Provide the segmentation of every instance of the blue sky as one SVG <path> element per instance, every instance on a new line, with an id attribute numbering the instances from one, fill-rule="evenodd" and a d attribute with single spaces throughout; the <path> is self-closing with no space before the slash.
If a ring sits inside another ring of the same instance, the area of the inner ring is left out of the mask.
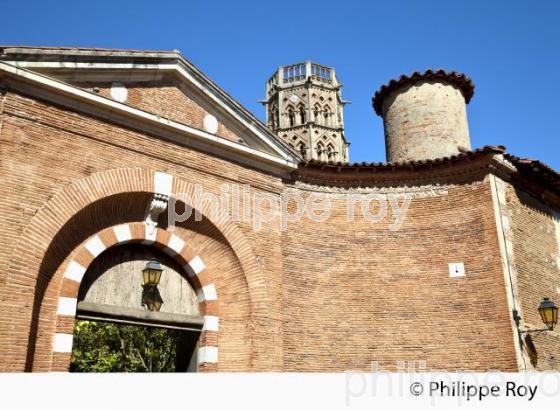
<path id="1" fill-rule="evenodd" d="M 468 108 L 471 137 L 474 148 L 489 144 L 503 144 L 515 155 L 540 159 L 560 171 L 560 82 L 558 76 L 560 55 L 560 2 L 553 0 L 525 1 L 416 1 L 412 0 L 370 1 L 239 1 L 106 1 L 84 2 L 76 1 L 38 2 L 1 0 L 0 44 L 47 45 L 179 50 L 211 78 L 260 118 L 264 119 L 264 109 L 256 101 L 264 96 L 264 83 L 276 67 L 304 60 L 313 60 L 336 68 L 339 79 L 344 83 L 343 97 L 353 102 L 345 110 L 346 134 L 351 143 L 350 161 L 381 161 L 385 159 L 382 123 L 371 108 L 371 96 L 383 83 L 402 74 L 431 67 L 457 70 L 468 74 L 475 83 L 475 94 Z"/>

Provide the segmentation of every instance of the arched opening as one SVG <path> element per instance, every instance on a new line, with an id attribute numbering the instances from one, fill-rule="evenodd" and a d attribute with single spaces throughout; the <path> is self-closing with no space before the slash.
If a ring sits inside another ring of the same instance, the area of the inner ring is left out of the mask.
<path id="1" fill-rule="evenodd" d="M 325 106 L 323 111 L 323 115 L 324 119 L 323 123 L 325 126 L 329 126 L 330 124 L 330 110 L 328 106 Z"/>
<path id="2" fill-rule="evenodd" d="M 294 111 L 292 107 L 289 107 L 287 111 L 288 115 L 289 125 L 291 127 L 295 126 L 295 115 Z"/>
<path id="3" fill-rule="evenodd" d="M 325 161 L 325 151 L 324 146 L 320 141 L 317 145 L 317 151 L 318 159 L 321 161 Z"/>
<path id="4" fill-rule="evenodd" d="M 304 142 L 300 142 L 298 146 L 298 150 L 304 159 L 307 159 L 307 148 Z"/>
<path id="5" fill-rule="evenodd" d="M 7 335 L 7 343 L 14 344 L 14 350 L 6 353 L 4 359 L 15 369 L 30 371 L 68 371 L 78 290 L 82 275 L 93 261 L 86 245 L 101 240 L 108 249 L 124 242 L 151 242 L 153 246 L 171 255 L 182 266 L 192 262 L 203 268 L 200 272 L 189 272 L 199 300 L 204 321 L 198 354 L 199 369 L 204 372 L 223 371 L 237 371 L 248 368 L 267 369 L 271 359 L 265 355 L 253 356 L 252 351 L 269 351 L 274 335 L 262 329 L 253 330 L 246 324 L 269 315 L 271 305 L 267 289 L 257 285 L 263 283 L 259 266 L 243 234 L 229 222 L 215 224 L 205 216 L 201 222 L 193 217 L 176 225 L 174 236 L 167 228 L 166 213 L 160 215 L 156 239 L 149 237 L 144 223 L 146 207 L 153 198 L 151 182 L 159 176 L 148 170 L 133 168 L 120 168 L 96 174 L 72 184 L 56 195 L 34 216 L 15 247 L 20 252 L 24 252 L 31 240 L 41 244 L 26 254 L 26 265 L 9 265 L 7 277 L 25 277 L 25 281 L 7 281 L 9 288 L 7 314 L 20 309 L 30 309 L 26 344 L 19 344 L 16 335 Z M 173 178 L 176 193 L 191 192 L 191 182 L 178 178 Z M 222 324 L 226 324 L 229 334 L 237 334 L 238 338 L 227 337 L 220 331 Z M 185 203 L 179 199 L 175 204 L 177 213 L 182 214 Z M 59 213 L 60 203 L 67 203 L 72 212 Z M 252 301 L 252 291 L 265 293 L 266 297 Z M 75 202 L 71 198 L 89 198 L 87 205 Z M 175 254 L 178 242 L 186 244 L 181 254 Z M 230 308 L 221 315 L 220 308 L 223 299 Z M 240 337 L 252 342 L 240 346 Z M 221 286 L 223 293 L 219 300 L 217 294 Z M 251 302 L 259 308 L 251 312 Z M 218 346 L 225 347 L 218 354 Z"/>
<path id="6" fill-rule="evenodd" d="M 276 120 L 274 107 L 270 112 L 270 117 L 269 122 L 270 128 L 271 126 L 274 130 L 276 127 Z"/>
<path id="7" fill-rule="evenodd" d="M 305 108 L 303 104 L 300 104 L 298 108 L 299 110 L 300 124 L 302 125 L 306 123 L 306 112 Z"/>
<path id="8" fill-rule="evenodd" d="M 115 246 L 101 253 L 89 266 L 79 287 L 70 371 L 81 372 L 189 372 L 197 371 L 197 360 L 198 342 L 203 324 L 196 293 L 191 286 L 183 269 L 176 261 L 158 249 L 137 243 Z M 142 272 L 147 262 L 156 260 L 163 270 L 156 292 L 162 303 L 159 311 L 148 311 Z"/>
<path id="9" fill-rule="evenodd" d="M 326 149 L 327 159 L 329 161 L 334 160 L 335 152 L 334 147 L 331 145 L 333 144 L 328 144 Z"/>
<path id="10" fill-rule="evenodd" d="M 314 116 L 314 120 L 317 124 L 321 124 L 321 117 L 320 113 L 321 111 L 319 105 L 315 105 L 314 108 L 313 112 Z"/>

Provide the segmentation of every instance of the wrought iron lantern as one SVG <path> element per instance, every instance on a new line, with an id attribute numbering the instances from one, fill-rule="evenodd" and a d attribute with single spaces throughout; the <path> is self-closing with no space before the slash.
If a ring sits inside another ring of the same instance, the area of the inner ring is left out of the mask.
<path id="1" fill-rule="evenodd" d="M 163 301 L 159 292 L 156 287 L 148 288 L 144 287 L 143 296 L 143 303 L 147 308 L 150 312 L 158 312 L 161 308 Z"/>
<path id="2" fill-rule="evenodd" d="M 163 270 L 159 262 L 155 259 L 151 259 L 146 265 L 142 272 L 143 272 L 143 277 L 144 285 L 155 286 L 159 284 Z"/>
<path id="3" fill-rule="evenodd" d="M 552 301 L 548 298 L 544 298 L 539 305 L 538 310 L 542 320 L 545 325 L 547 326 L 548 330 L 553 330 L 558 321 L 558 309 Z"/>
<path id="4" fill-rule="evenodd" d="M 143 275 L 143 280 L 142 305 L 146 306 L 149 311 L 159 311 L 163 303 L 161 296 L 157 287 L 160 281 L 163 269 L 158 261 L 152 258 L 146 265 L 142 271 Z"/>
<path id="5" fill-rule="evenodd" d="M 541 319 L 546 326 L 546 328 L 540 329 L 534 329 L 520 330 L 519 328 L 521 320 L 517 310 L 513 310 L 513 317 L 518 329 L 519 333 L 523 333 L 544 332 L 553 330 L 558 321 L 558 307 L 549 298 L 545 297 L 539 304 L 538 309 Z"/>

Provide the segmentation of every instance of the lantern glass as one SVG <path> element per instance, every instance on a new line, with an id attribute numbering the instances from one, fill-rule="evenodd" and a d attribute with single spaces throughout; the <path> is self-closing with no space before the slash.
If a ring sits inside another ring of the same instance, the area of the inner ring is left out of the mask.
<path id="1" fill-rule="evenodd" d="M 148 285 L 144 291 L 143 302 L 149 311 L 155 312 L 160 311 L 163 301 L 156 287 Z"/>
<path id="2" fill-rule="evenodd" d="M 145 285 L 158 285 L 160 281 L 162 272 L 163 270 L 160 264 L 154 259 L 147 263 L 145 268 L 143 270 L 143 280 Z"/>
<path id="3" fill-rule="evenodd" d="M 558 309 L 552 301 L 548 298 L 544 298 L 541 302 L 538 309 L 542 320 L 545 325 L 552 331 L 557 323 L 558 319 Z"/>
<path id="4" fill-rule="evenodd" d="M 144 282 L 142 296 L 142 304 L 150 311 L 159 311 L 163 303 L 162 299 L 157 288 L 160 281 L 163 270 L 158 261 L 152 258 L 146 265 L 142 272 Z"/>

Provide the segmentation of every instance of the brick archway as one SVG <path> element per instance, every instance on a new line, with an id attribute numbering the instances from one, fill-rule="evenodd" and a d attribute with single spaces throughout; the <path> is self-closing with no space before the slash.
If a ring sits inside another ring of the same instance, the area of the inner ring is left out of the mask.
<path id="1" fill-rule="evenodd" d="M 181 265 L 187 277 L 196 292 L 204 322 L 200 339 L 198 354 L 198 361 L 201 371 L 217 371 L 218 358 L 219 305 L 216 287 L 212 281 L 212 276 L 204 262 L 204 258 L 193 250 L 179 234 L 156 228 L 155 234 L 148 235 L 145 223 L 128 223 L 114 226 L 103 230 L 87 239 L 78 249 L 73 258 L 67 263 L 62 280 L 62 285 L 57 307 L 56 331 L 53 341 L 53 371 L 65 371 L 69 367 L 72 348 L 74 323 L 76 314 L 78 291 L 84 275 L 95 258 L 109 248 L 123 244 L 139 243 L 156 247 L 166 253 Z"/>
<path id="2" fill-rule="evenodd" d="M 66 186 L 45 203 L 33 217 L 18 240 L 11 258 L 9 267 L 4 278 L 8 297 L 6 315 L 11 315 L 10 311 L 18 312 L 25 311 L 27 315 L 18 315 L 18 326 L 29 329 L 30 335 L 38 330 L 39 315 L 56 315 L 56 301 L 49 296 L 44 307 L 41 298 L 33 300 L 38 279 L 62 283 L 62 271 L 41 269 L 41 263 L 54 237 L 81 210 L 96 202 L 121 194 L 147 194 L 162 193 L 173 197 L 175 193 L 181 193 L 181 200 L 194 209 L 194 184 L 184 179 L 150 169 L 124 168 L 100 172 Z M 223 236 L 239 264 L 248 293 L 250 321 L 250 340 L 245 340 L 251 351 L 251 369 L 259 370 L 280 368 L 281 346 L 277 341 L 278 323 L 264 326 L 274 314 L 266 278 L 249 243 L 237 225 L 230 220 L 213 219 L 209 207 L 197 209 Z M 6 351 L 7 369 L 33 371 L 35 360 L 29 344 L 23 344 L 20 335 L 9 335 L 0 342 L 0 348 Z M 46 364 L 42 357 L 38 369 L 45 369 Z M 58 368 L 57 362 L 51 362 L 51 367 Z M 269 354 L 271 347 L 275 353 Z M 28 307 L 31 299 L 32 308 Z M 217 340 L 217 335 L 210 336 Z M 66 326 L 61 322 L 59 326 Z"/>

